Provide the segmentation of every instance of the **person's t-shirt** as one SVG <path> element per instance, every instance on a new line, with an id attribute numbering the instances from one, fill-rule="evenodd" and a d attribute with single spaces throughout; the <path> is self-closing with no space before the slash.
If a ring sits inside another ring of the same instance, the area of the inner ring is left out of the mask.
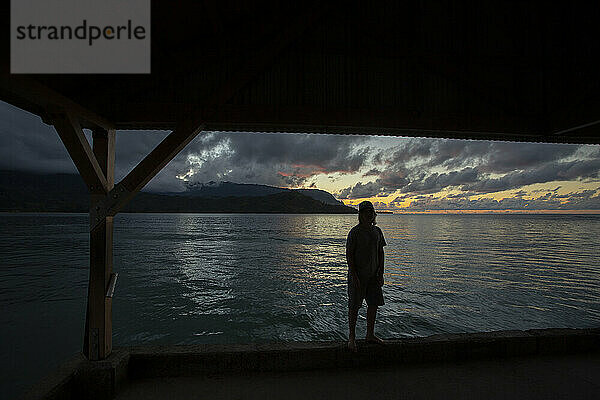
<path id="1" fill-rule="evenodd" d="M 346 247 L 354 257 L 355 267 L 360 278 L 369 278 L 375 276 L 377 272 L 379 264 L 379 250 L 383 248 L 386 244 L 383 234 L 380 228 L 376 226 L 362 226 L 358 224 L 350 230 L 347 238 Z"/>

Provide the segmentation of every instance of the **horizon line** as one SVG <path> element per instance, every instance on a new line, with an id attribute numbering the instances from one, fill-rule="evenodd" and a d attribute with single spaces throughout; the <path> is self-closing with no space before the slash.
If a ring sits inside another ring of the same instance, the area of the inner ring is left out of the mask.
<path id="1" fill-rule="evenodd" d="M 384 214 L 390 214 L 390 212 L 394 214 L 600 214 L 600 210 L 587 209 L 583 210 L 554 210 L 550 209 L 544 210 L 523 210 L 517 209 L 495 210 L 470 210 L 466 209 L 464 210 L 413 210 L 415 211 L 407 210 L 376 210 L 376 212 Z"/>

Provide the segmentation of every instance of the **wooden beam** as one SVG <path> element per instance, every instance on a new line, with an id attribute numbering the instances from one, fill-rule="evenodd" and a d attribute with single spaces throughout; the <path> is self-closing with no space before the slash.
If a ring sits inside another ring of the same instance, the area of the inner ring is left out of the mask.
<path id="1" fill-rule="evenodd" d="M 101 221 L 93 227 L 90 233 L 90 268 L 84 342 L 83 350 L 87 358 L 91 360 L 101 360 L 109 356 L 112 350 L 112 297 L 106 294 L 112 274 L 113 262 L 113 216 L 103 216 Z M 102 171 L 107 176 L 107 189 L 111 190 L 114 185 L 115 130 L 98 129 L 93 131 L 93 150 Z M 91 193 L 90 198 L 91 209 L 100 202 L 105 201 L 107 193 Z"/>
<path id="2" fill-rule="evenodd" d="M 193 139 L 203 130 L 204 125 L 197 121 L 188 121 L 180 123 L 176 129 L 172 132 L 160 143 L 120 182 L 110 191 L 107 197 L 107 202 L 103 205 L 105 215 L 113 216 L 120 211 L 125 204 L 138 192 Z M 97 219 L 96 224 L 101 221 Z"/>
<path id="3" fill-rule="evenodd" d="M 81 176 L 91 192 L 106 194 L 108 191 L 107 180 L 85 136 L 77 118 L 69 113 L 60 113 L 52 116 L 54 126 L 72 159 Z"/>
<path id="4" fill-rule="evenodd" d="M 100 167 L 106 178 L 107 188 L 110 191 L 114 186 L 115 149 L 115 145 L 116 133 L 115 129 L 106 130 L 102 128 L 97 128 L 92 131 L 93 143 L 93 151 Z"/>
<path id="5" fill-rule="evenodd" d="M 87 122 L 84 126 L 90 125 L 96 127 L 100 127 L 108 130 L 115 129 L 115 125 L 103 117 L 91 111 L 77 103 L 31 78 L 12 74 L 0 74 L 0 92 L 3 100 L 6 98 L 9 102 L 36 114 L 46 120 L 45 111 L 57 110 L 77 116 Z"/>

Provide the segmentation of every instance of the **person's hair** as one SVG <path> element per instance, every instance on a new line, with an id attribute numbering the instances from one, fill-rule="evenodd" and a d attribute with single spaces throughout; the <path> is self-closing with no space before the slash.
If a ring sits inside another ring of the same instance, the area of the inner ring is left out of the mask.
<path id="1" fill-rule="evenodd" d="M 358 215 L 359 223 L 363 223 L 363 219 L 366 218 L 366 214 L 363 210 L 363 212 L 359 212 Z M 372 225 L 376 225 L 376 214 L 375 214 Z M 373 210 L 372 210 L 373 212 L 375 211 Z"/>

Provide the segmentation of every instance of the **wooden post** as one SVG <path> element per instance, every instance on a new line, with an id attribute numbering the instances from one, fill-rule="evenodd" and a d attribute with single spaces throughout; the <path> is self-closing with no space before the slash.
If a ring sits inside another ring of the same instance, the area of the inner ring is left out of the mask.
<path id="1" fill-rule="evenodd" d="M 113 215 L 96 216 L 98 224 L 90 222 L 90 268 L 83 351 L 84 355 L 90 360 L 102 360 L 110 355 L 112 348 L 112 296 L 107 296 L 107 289 L 111 280 L 113 257 L 112 251 L 113 241 Z M 115 129 L 95 126 L 93 132 L 93 149 L 89 145 L 80 124 L 80 116 L 68 111 L 48 113 L 48 117 L 52 122 L 90 192 L 90 214 L 100 208 L 99 204 L 106 202 L 114 184 L 115 140 Z"/>
<path id="2" fill-rule="evenodd" d="M 90 269 L 84 343 L 84 353 L 89 360 L 102 360 L 109 356 L 112 350 L 112 298 L 107 296 L 106 293 L 112 273 L 113 259 L 113 216 L 107 216 L 90 231 Z M 93 153 L 106 179 L 108 192 L 114 187 L 115 130 L 105 130 L 100 128 L 93 131 Z M 90 207 L 94 207 L 100 201 L 104 200 L 107 194 L 100 188 L 90 190 Z"/>

